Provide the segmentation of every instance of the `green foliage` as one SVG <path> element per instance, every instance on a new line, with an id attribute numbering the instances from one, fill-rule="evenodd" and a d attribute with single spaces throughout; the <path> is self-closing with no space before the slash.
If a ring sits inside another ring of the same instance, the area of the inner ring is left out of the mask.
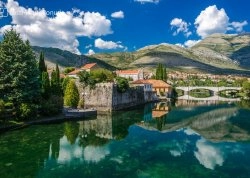
<path id="1" fill-rule="evenodd" d="M 156 71 L 155 79 L 160 80 L 167 80 L 166 67 L 165 68 L 162 64 L 158 64 Z"/>
<path id="2" fill-rule="evenodd" d="M 47 116 L 52 116 L 58 114 L 62 112 L 63 104 L 63 97 L 61 96 L 57 96 L 53 95 L 48 99 L 43 99 L 41 103 L 41 107 L 40 110 L 42 115 Z"/>
<path id="3" fill-rule="evenodd" d="M 13 102 L 16 107 L 20 106 L 22 102 L 23 103 L 37 103 L 40 98 L 40 89 L 39 72 L 37 67 L 37 63 L 35 59 L 35 56 L 32 50 L 28 41 L 25 42 L 21 39 L 20 34 L 16 33 L 17 32 L 12 29 L 4 33 L 2 42 L 0 44 L 0 98 Z"/>
<path id="4" fill-rule="evenodd" d="M 96 83 L 106 82 L 113 81 L 114 77 L 114 74 L 108 70 L 104 69 L 98 69 L 90 72 L 90 76 L 96 81 Z"/>
<path id="5" fill-rule="evenodd" d="M 42 52 L 40 52 L 40 54 L 38 66 L 40 73 L 48 71 L 47 70 L 47 68 L 45 64 L 44 57 L 44 53 Z"/>
<path id="6" fill-rule="evenodd" d="M 129 87 L 128 79 L 126 78 L 120 77 L 116 77 L 117 88 L 118 92 L 122 93 L 126 92 Z"/>
<path id="7" fill-rule="evenodd" d="M 70 80 L 71 80 L 70 77 L 67 76 L 67 77 L 63 79 L 62 86 L 63 93 L 65 93 L 66 87 Z"/>
<path id="8" fill-rule="evenodd" d="M 107 82 L 113 81 L 114 77 L 114 74 L 111 72 L 105 69 L 98 69 L 96 70 L 89 72 L 91 73 L 84 71 L 80 71 L 82 72 L 78 73 L 79 79 L 79 81 L 85 85 L 86 86 L 90 86 L 92 88 L 94 87 L 96 83 Z"/>
<path id="9" fill-rule="evenodd" d="M 78 106 L 79 100 L 79 93 L 74 80 L 70 80 L 66 87 L 64 98 L 64 105 L 70 107 L 76 108 Z"/>
<path id="10" fill-rule="evenodd" d="M 57 64 L 56 69 L 57 70 L 53 70 L 51 74 L 51 92 L 54 96 L 55 95 L 61 96 L 62 94 L 62 90 L 60 78 L 60 74 L 59 69 Z"/>
<path id="11" fill-rule="evenodd" d="M 4 101 L 0 99 L 0 119 L 3 119 L 5 114 L 5 105 Z"/>
<path id="12" fill-rule="evenodd" d="M 243 93 L 245 99 L 250 99 L 250 82 L 246 81 L 244 81 L 242 85 L 242 89 Z"/>
<path id="13" fill-rule="evenodd" d="M 48 99 L 50 95 L 50 82 L 48 72 L 42 72 L 42 79 L 41 84 L 42 82 L 41 87 L 42 91 L 41 93 L 43 98 Z"/>
<path id="14" fill-rule="evenodd" d="M 78 105 L 79 108 L 84 108 L 84 105 L 85 103 L 83 98 L 81 98 Z"/>
<path id="15" fill-rule="evenodd" d="M 23 119 L 22 120 L 30 118 L 38 116 L 37 115 L 37 105 L 32 104 L 28 103 L 22 103 L 19 108 L 18 113 L 19 119 Z"/>
<path id="16" fill-rule="evenodd" d="M 75 68 L 73 67 L 68 67 L 64 69 L 64 74 L 67 74 L 75 70 Z"/>

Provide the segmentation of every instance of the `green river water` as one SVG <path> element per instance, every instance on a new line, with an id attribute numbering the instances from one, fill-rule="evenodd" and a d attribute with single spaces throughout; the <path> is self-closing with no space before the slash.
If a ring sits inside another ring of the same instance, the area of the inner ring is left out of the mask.
<path id="1" fill-rule="evenodd" d="M 110 114 L 103 114 L 87 120 L 75 121 L 49 125 L 36 125 L 20 130 L 12 131 L 0 135 L 0 178 L 24 178 L 28 177 L 51 178 L 105 177 L 110 178 L 114 177 L 169 178 L 196 178 L 216 177 L 225 178 L 250 177 L 250 110 L 233 103 L 200 103 L 183 101 L 171 106 L 165 103 L 149 104 L 133 110 L 121 111 Z"/>

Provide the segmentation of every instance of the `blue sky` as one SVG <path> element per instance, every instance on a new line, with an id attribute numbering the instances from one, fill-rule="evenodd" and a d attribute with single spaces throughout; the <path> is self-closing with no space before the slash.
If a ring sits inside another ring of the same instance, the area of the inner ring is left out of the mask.
<path id="1" fill-rule="evenodd" d="M 20 33 L 24 39 L 29 39 L 32 45 L 51 47 L 56 47 L 74 52 L 83 54 L 90 53 L 121 51 L 133 51 L 145 46 L 150 45 L 164 43 L 176 44 L 188 47 L 193 45 L 200 40 L 213 33 L 225 33 L 232 34 L 250 32 L 250 18 L 249 11 L 250 3 L 246 0 L 174 0 L 80 0 L 56 0 L 52 1 L 44 0 L 36 0 L 32 1 L 28 0 L 0 0 L 1 11 L 0 12 L 0 31 L 1 36 L 5 30 L 12 27 Z"/>

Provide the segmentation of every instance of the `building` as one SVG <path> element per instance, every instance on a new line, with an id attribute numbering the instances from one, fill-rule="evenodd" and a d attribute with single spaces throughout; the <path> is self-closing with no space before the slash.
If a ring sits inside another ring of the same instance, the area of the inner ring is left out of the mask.
<path id="1" fill-rule="evenodd" d="M 144 93 L 144 100 L 147 102 L 154 101 L 158 100 L 158 98 L 156 94 L 157 93 L 153 91 L 152 84 L 150 83 L 145 82 L 145 80 L 139 80 L 135 81 L 129 84 L 133 87 L 134 87 L 138 86 L 143 87 Z"/>
<path id="2" fill-rule="evenodd" d="M 140 80 L 144 79 L 143 69 L 137 69 L 135 70 L 120 70 L 116 71 L 116 75 L 120 77 L 122 77 L 133 80 L 133 81 Z"/>
<path id="3" fill-rule="evenodd" d="M 146 83 L 144 84 L 148 83 L 152 85 L 152 90 L 156 92 L 157 96 L 167 97 L 171 97 L 172 93 L 172 86 L 165 82 L 161 80 L 152 79 L 149 79 L 145 80 L 140 80 L 133 82 L 136 83 Z"/>
<path id="4" fill-rule="evenodd" d="M 85 71 L 90 72 L 97 69 L 101 69 L 100 68 L 97 63 L 89 63 L 87 64 L 86 64 L 80 68 L 76 69 L 73 71 L 67 74 L 67 76 L 75 78 L 78 78 L 77 74 L 82 71 Z"/>
<path id="5" fill-rule="evenodd" d="M 86 71 L 89 72 L 94 71 L 92 70 L 100 69 L 100 68 L 97 63 L 88 63 L 90 64 L 86 64 L 82 67 L 81 68 L 81 69 Z"/>

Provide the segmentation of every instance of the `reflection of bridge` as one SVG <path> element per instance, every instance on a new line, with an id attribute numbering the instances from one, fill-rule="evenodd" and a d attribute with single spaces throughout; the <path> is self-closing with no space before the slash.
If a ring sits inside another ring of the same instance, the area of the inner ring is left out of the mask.
<path id="1" fill-rule="evenodd" d="M 188 87 L 176 87 L 176 89 L 184 91 L 184 95 L 183 96 L 179 96 L 178 99 L 193 100 L 212 100 L 229 101 L 238 101 L 241 99 L 237 98 L 227 98 L 221 97 L 217 94 L 222 91 L 227 91 L 231 90 L 236 91 L 237 89 L 237 91 L 241 90 L 241 87 L 216 87 L 198 86 L 190 86 Z M 199 98 L 193 97 L 189 95 L 189 92 L 197 89 L 205 89 L 211 91 L 212 91 L 212 96 L 210 97 L 203 98 Z"/>

